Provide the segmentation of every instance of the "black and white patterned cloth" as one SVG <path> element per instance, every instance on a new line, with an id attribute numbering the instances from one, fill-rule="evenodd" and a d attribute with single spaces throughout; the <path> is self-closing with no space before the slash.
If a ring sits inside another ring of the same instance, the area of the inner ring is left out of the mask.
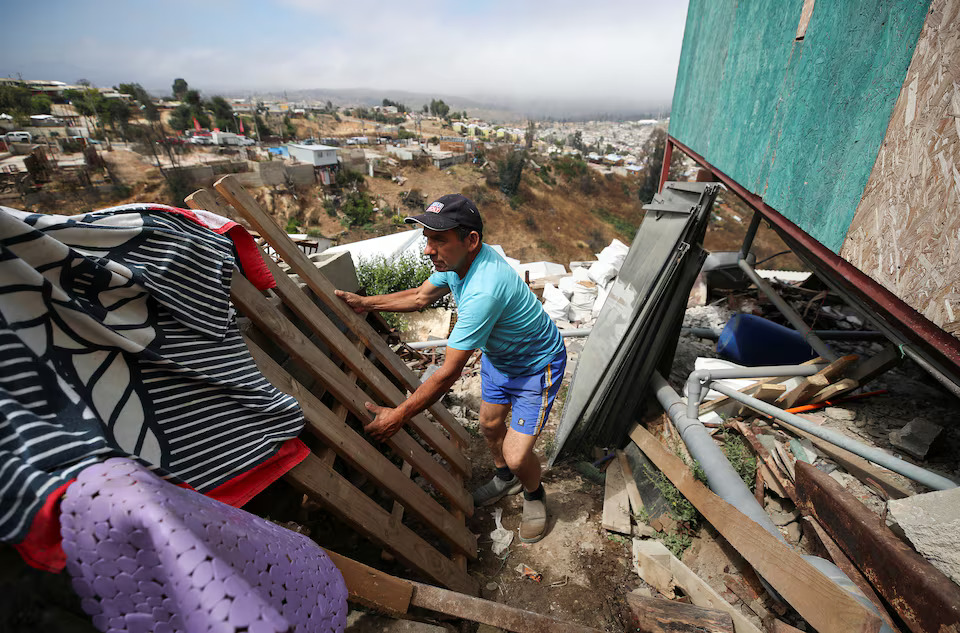
<path id="1" fill-rule="evenodd" d="M 284 442 L 299 435 L 304 419 L 296 401 L 275 389 L 259 373 L 238 331 L 228 293 L 236 263 L 232 240 L 198 224 L 178 210 L 155 205 L 128 205 L 77 216 L 38 215 L 0 207 L 0 541 L 17 543 L 27 535 L 33 518 L 49 497 L 85 467 L 113 456 L 130 456 L 161 476 L 207 492 L 270 458 Z"/>

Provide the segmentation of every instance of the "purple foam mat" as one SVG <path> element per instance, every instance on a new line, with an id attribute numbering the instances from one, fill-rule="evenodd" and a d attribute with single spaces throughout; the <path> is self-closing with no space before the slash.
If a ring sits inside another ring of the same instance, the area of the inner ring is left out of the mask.
<path id="1" fill-rule="evenodd" d="M 314 541 L 239 509 L 163 481 L 129 459 L 114 458 L 84 469 L 67 491 L 61 506 L 61 533 L 74 588 L 96 627 L 106 633 L 186 633 L 219 632 L 279 633 L 289 631 L 342 633 L 346 625 L 347 591 L 339 570 Z"/>

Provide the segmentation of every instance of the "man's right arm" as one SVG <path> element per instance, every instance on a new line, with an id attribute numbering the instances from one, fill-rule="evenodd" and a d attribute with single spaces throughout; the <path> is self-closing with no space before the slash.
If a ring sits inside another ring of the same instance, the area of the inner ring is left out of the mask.
<path id="1" fill-rule="evenodd" d="M 437 301 L 449 292 L 449 288 L 437 286 L 426 280 L 420 287 L 389 294 L 364 297 L 353 293 L 337 290 L 335 294 L 345 302 L 357 313 L 363 313 L 368 311 L 407 312 L 422 310 Z"/>

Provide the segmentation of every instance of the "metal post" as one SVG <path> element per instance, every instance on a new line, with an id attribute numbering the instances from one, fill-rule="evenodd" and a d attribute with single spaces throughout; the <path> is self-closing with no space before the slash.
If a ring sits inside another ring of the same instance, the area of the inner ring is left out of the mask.
<path id="1" fill-rule="evenodd" d="M 796 427 L 868 460 L 936 490 L 952 489 L 958 487 L 956 483 L 947 478 L 888 454 L 880 449 L 865 445 L 835 431 L 813 424 L 794 414 L 789 413 L 776 406 L 744 394 L 729 386 L 718 383 L 711 384 L 708 380 L 706 384 L 711 388 L 761 413 L 771 416 L 789 426 Z"/>
<path id="2" fill-rule="evenodd" d="M 665 145 L 662 168 L 661 169 L 660 179 L 658 189 L 658 193 L 662 192 L 663 188 L 669 177 L 669 170 L 672 157 L 673 143 L 668 135 Z"/>
<path id="3" fill-rule="evenodd" d="M 803 335 L 806 340 L 819 356 L 832 362 L 840 357 L 834 351 L 807 326 L 801 317 L 765 280 L 761 278 L 745 260 L 741 259 L 738 263 L 740 268 L 744 271 L 757 288 L 762 291 L 793 326 L 798 331 Z"/>
<path id="4" fill-rule="evenodd" d="M 751 221 L 741 247 L 739 255 L 739 259 L 742 260 L 746 258 L 749 253 L 760 224 L 761 218 L 759 212 L 754 211 Z"/>

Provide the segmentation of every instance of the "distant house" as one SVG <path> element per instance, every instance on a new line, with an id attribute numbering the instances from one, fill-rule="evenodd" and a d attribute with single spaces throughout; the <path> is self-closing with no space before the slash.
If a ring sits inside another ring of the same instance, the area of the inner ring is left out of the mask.
<path id="1" fill-rule="evenodd" d="M 624 164 L 624 158 L 618 154 L 612 153 L 604 156 L 603 161 L 606 165 L 620 166 Z"/>
<path id="2" fill-rule="evenodd" d="M 461 154 L 448 151 L 441 151 L 435 150 L 430 152 L 430 159 L 434 166 L 439 169 L 445 169 L 452 166 L 466 161 L 466 154 Z"/>
<path id="3" fill-rule="evenodd" d="M 313 144 L 309 145 L 299 144 L 288 144 L 287 146 L 290 157 L 304 163 L 319 167 L 334 166 L 338 164 L 337 154 L 338 150 L 337 148 L 325 145 Z"/>
<path id="4" fill-rule="evenodd" d="M 588 161 L 598 163 L 602 161 L 602 157 L 596 152 L 588 152 L 587 157 Z"/>

